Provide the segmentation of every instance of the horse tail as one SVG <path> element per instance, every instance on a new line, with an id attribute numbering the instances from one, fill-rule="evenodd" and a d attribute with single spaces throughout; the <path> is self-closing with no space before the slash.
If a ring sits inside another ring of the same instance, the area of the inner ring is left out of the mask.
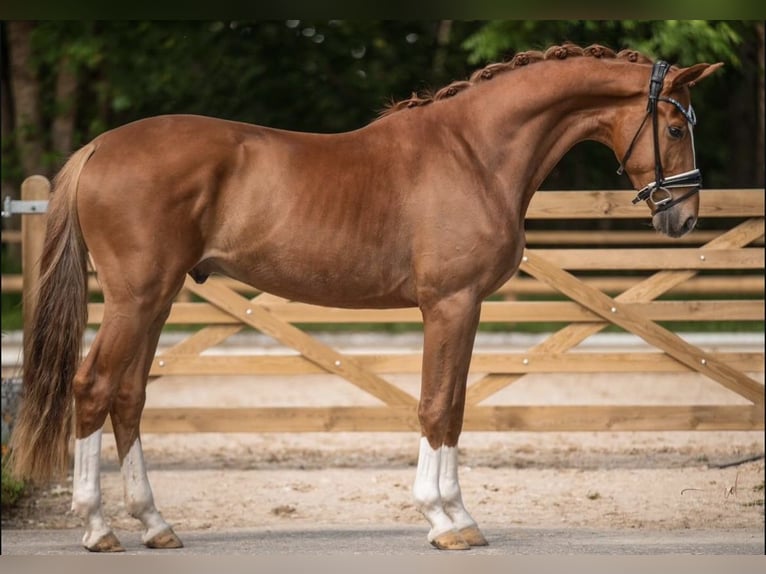
<path id="1" fill-rule="evenodd" d="M 87 251 L 79 224 L 76 199 L 78 183 L 82 169 L 96 148 L 92 143 L 74 153 L 55 178 L 53 195 L 49 205 L 43 251 L 40 262 L 40 276 L 37 293 L 37 303 L 31 325 L 24 340 L 22 399 L 10 442 L 10 468 L 13 476 L 35 482 L 43 482 L 64 474 L 68 468 L 73 409 L 73 380 L 81 358 L 82 338 L 87 319 Z"/>

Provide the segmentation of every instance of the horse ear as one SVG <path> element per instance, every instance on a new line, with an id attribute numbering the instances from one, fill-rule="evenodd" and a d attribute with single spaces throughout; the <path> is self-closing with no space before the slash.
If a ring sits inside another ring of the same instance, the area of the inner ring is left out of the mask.
<path id="1" fill-rule="evenodd" d="M 686 85 L 691 88 L 708 76 L 723 66 L 723 62 L 719 62 L 711 65 L 704 63 L 696 64 L 687 68 L 683 68 L 673 77 L 671 82 L 670 91 L 676 90 Z"/>

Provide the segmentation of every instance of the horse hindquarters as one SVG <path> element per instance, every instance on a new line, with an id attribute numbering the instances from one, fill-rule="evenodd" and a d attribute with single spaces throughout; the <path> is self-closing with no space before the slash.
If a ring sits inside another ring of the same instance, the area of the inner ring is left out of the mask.
<path id="1" fill-rule="evenodd" d="M 163 325 L 169 313 L 174 298 L 183 286 L 186 272 L 192 267 L 200 247 L 192 241 L 195 223 L 183 210 L 171 211 L 173 206 L 184 206 L 172 188 L 158 187 L 152 173 L 132 173 L 119 163 L 118 149 L 126 143 L 113 135 L 95 141 L 97 149 L 83 171 L 76 193 L 80 226 L 103 291 L 104 313 L 100 328 L 74 380 L 76 473 L 74 479 L 73 506 L 87 523 L 84 545 L 91 550 L 121 550 L 119 543 L 101 517 L 98 443 L 107 414 L 111 419 L 124 480 L 126 509 L 144 524 L 144 544 L 154 547 L 179 547 L 180 542 L 155 508 L 144 464 L 139 433 L 139 425 L 145 402 L 148 375 Z"/>

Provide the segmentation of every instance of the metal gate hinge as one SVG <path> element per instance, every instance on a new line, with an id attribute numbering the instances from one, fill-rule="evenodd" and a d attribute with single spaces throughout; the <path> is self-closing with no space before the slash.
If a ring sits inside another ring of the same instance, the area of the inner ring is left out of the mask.
<path id="1" fill-rule="evenodd" d="M 12 200 L 10 196 L 6 196 L 3 202 L 2 218 L 9 218 L 13 215 L 18 214 L 44 214 L 47 210 L 48 204 L 48 200 Z"/>

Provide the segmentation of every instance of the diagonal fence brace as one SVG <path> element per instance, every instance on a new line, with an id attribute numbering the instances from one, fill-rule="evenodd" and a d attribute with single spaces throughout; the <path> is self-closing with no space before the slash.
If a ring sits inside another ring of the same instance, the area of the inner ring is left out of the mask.
<path id="1" fill-rule="evenodd" d="M 688 343 L 677 335 L 667 330 L 598 290 L 583 283 L 570 273 L 561 269 L 533 251 L 526 251 L 520 269 L 545 282 L 606 320 L 634 333 L 688 367 L 707 376 L 759 406 L 764 406 L 764 386 L 704 351 Z"/>
<path id="2" fill-rule="evenodd" d="M 186 285 L 187 289 L 204 298 L 217 307 L 230 314 L 242 322 L 273 337 L 283 343 L 297 350 L 305 357 L 327 371 L 342 377 L 391 406 L 414 406 L 418 403 L 414 397 L 376 375 L 364 369 L 352 358 L 341 354 L 290 324 L 276 317 L 267 309 L 250 301 L 225 286 L 212 281 L 199 285 L 187 280 Z"/>

